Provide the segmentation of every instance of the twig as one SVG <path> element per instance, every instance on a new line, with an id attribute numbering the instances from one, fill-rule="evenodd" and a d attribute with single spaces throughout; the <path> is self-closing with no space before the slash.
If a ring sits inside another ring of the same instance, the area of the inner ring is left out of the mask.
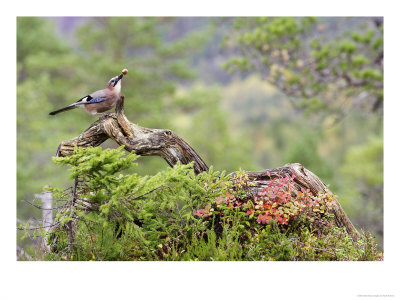
<path id="1" fill-rule="evenodd" d="M 42 210 L 55 210 L 63 208 L 65 208 L 66 205 L 64 203 L 64 205 L 52 208 L 43 208 L 42 206 L 36 205 L 26 200 L 21 200 L 24 202 L 25 202 L 34 207 Z"/>
<path id="2" fill-rule="evenodd" d="M 50 228 L 55 227 L 61 223 L 59 222 L 53 224 L 52 225 L 46 226 L 31 227 L 27 228 L 18 228 L 17 226 L 17 230 L 37 230 L 45 228 Z"/>
<path id="3" fill-rule="evenodd" d="M 155 188 L 143 194 L 133 197 L 127 198 L 127 200 L 134 201 L 132 200 L 136 200 L 145 196 L 165 186 L 168 186 L 166 185 L 162 185 L 160 186 Z"/>

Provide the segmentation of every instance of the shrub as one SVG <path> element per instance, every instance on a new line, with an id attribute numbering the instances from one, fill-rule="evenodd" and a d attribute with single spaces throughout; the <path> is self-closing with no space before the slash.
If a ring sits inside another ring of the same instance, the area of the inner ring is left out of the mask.
<path id="1" fill-rule="evenodd" d="M 98 148 L 76 149 L 71 157 L 54 158 L 58 164 L 68 166 L 74 186 L 66 190 L 52 189 L 59 207 L 54 228 L 48 233 L 51 250 L 46 256 L 47 260 L 259 260 L 380 260 L 381 256 L 372 237 L 367 233 L 355 244 L 343 228 L 335 227 L 329 207 L 334 195 L 322 194 L 315 197 L 307 190 L 297 190 L 292 177 L 269 174 L 273 179 L 253 197 L 248 196 L 246 190 L 254 185 L 243 170 L 231 176 L 212 170 L 195 176 L 191 164 L 185 165 L 178 164 L 153 176 L 140 176 L 133 172 L 137 155 L 131 152 L 125 156 L 121 147 L 115 150 Z"/>

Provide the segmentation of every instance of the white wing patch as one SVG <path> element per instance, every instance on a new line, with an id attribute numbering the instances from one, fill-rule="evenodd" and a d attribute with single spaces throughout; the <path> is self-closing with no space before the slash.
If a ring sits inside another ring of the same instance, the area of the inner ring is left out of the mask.
<path id="1" fill-rule="evenodd" d="M 88 96 L 85 96 L 87 97 L 82 98 L 79 102 L 87 102 Z"/>
<path id="2" fill-rule="evenodd" d="M 83 107 L 85 103 L 86 105 L 88 102 L 88 98 L 90 102 L 90 98 L 91 99 L 93 98 L 89 95 L 87 96 L 86 96 L 74 103 L 69 106 L 72 106 Z"/>

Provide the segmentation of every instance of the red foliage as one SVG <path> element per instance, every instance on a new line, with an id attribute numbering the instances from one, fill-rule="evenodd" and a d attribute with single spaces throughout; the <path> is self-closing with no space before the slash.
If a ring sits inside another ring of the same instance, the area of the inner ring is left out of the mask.
<path id="1" fill-rule="evenodd" d="M 267 170 L 267 174 L 271 179 L 266 187 L 259 191 L 256 197 L 246 202 L 236 198 L 235 193 L 232 189 L 223 196 L 218 196 L 212 204 L 217 210 L 215 213 L 221 216 L 223 215 L 223 208 L 238 208 L 242 211 L 250 218 L 257 216 L 256 222 L 259 224 L 269 224 L 270 220 L 275 220 L 280 225 L 287 225 L 290 220 L 303 213 L 305 210 L 310 209 L 318 213 L 325 213 L 320 208 L 321 199 L 313 196 L 310 190 L 302 188 L 300 191 L 296 188 L 293 174 L 291 177 L 287 174 L 283 177 L 276 173 L 273 173 L 272 176 L 276 176 L 275 180 L 271 178 L 271 174 Z M 207 217 L 213 214 L 214 209 L 211 209 L 211 205 L 207 205 L 204 209 L 199 209 L 193 214 L 202 217 Z M 245 185 L 249 184 L 245 181 Z"/>

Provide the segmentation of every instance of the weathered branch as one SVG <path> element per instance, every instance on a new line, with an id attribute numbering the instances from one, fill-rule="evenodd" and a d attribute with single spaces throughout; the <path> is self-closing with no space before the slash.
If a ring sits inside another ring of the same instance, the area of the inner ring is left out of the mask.
<path id="1" fill-rule="evenodd" d="M 98 146 L 110 138 L 120 145 L 124 145 L 126 150 L 130 151 L 134 150 L 138 154 L 144 156 L 156 155 L 165 159 L 170 166 L 172 166 L 179 162 L 183 164 L 194 162 L 194 172 L 197 174 L 208 170 L 207 166 L 197 153 L 191 147 L 191 146 L 169 129 L 153 129 L 145 128 L 129 122 L 124 113 L 124 96 L 117 103 L 116 112 L 106 115 L 95 122 L 79 136 L 71 140 L 62 142 L 57 152 L 57 156 L 67 156 L 72 154 L 75 146 L 79 147 Z M 267 186 L 269 181 L 277 177 L 275 174 L 294 176 L 294 180 L 299 188 L 309 189 L 316 196 L 320 193 L 330 193 L 326 185 L 314 174 L 299 164 L 289 164 L 279 168 L 255 172 L 251 171 L 246 172 L 249 178 L 255 185 L 248 189 L 249 196 L 256 195 L 262 188 Z M 341 207 L 337 200 L 333 200 L 331 211 L 335 216 L 335 222 L 337 226 L 344 227 L 352 238 L 357 241 L 359 234 Z"/>
<path id="2" fill-rule="evenodd" d="M 117 102 L 116 113 L 109 114 L 95 122 L 78 137 L 61 143 L 57 152 L 57 156 L 66 156 L 71 155 L 75 146 L 79 147 L 98 146 L 110 138 L 120 145 L 124 145 L 126 150 L 130 151 L 134 150 L 138 154 L 144 156 L 156 155 L 165 159 L 170 166 L 174 165 L 178 162 L 185 164 L 194 161 L 194 170 L 196 174 L 200 173 L 204 171 L 208 171 L 208 167 L 196 152 L 185 141 L 170 130 L 166 129 L 153 129 L 145 128 L 129 122 L 124 113 L 123 104 L 124 106 L 124 96 Z"/>

